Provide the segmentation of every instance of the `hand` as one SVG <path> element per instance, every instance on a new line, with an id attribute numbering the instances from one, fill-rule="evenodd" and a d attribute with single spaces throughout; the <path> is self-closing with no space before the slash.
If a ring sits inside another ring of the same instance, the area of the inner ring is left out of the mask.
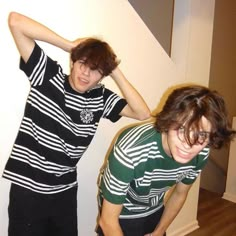
<path id="1" fill-rule="evenodd" d="M 78 45 L 82 42 L 90 38 L 88 37 L 84 37 L 82 38 L 78 38 L 73 41 L 72 40 L 73 47 L 72 48 L 76 47 Z"/>

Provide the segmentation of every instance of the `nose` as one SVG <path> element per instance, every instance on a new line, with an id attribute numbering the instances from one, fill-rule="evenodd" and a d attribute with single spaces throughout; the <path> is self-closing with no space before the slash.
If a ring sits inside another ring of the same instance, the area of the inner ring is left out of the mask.
<path id="1" fill-rule="evenodd" d="M 87 76 L 91 75 L 90 74 L 90 68 L 88 66 L 84 66 L 83 70 L 83 74 Z"/>
<path id="2" fill-rule="evenodd" d="M 183 146 L 185 150 L 191 149 L 192 148 L 191 144 L 190 146 L 186 140 L 181 140 L 182 146 Z"/>

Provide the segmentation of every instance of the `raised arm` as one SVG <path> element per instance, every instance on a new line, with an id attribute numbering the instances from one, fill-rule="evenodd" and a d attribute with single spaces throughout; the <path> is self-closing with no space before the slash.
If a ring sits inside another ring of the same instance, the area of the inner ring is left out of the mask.
<path id="1" fill-rule="evenodd" d="M 43 41 L 53 45 L 60 48 L 65 51 L 70 52 L 71 48 L 75 46 L 75 42 L 67 40 L 56 33 L 44 25 L 28 17 L 16 12 L 11 12 L 9 15 L 8 21 L 11 32 L 14 39 L 19 52 L 25 62 L 27 62 L 31 54 L 35 44 L 35 40 Z"/>
<path id="2" fill-rule="evenodd" d="M 101 216 L 99 220 L 99 224 L 103 231 L 104 236 L 123 236 L 123 233 L 119 223 L 119 216 L 122 209 L 123 205 L 119 205 L 113 204 L 104 199 L 103 201 L 102 210 Z"/>
<path id="3" fill-rule="evenodd" d="M 182 183 L 178 183 L 173 191 L 170 196 L 165 206 L 165 209 L 161 218 L 160 223 L 159 223 L 154 231 L 149 233 L 152 233 L 152 236 L 163 236 L 165 232 L 169 226 L 175 218 L 183 206 L 186 199 L 189 191 L 191 187 L 191 185 L 186 185 Z"/>
<path id="4" fill-rule="evenodd" d="M 124 98 L 126 99 L 128 104 L 124 107 L 120 114 L 122 116 L 124 116 L 140 120 L 144 120 L 149 118 L 150 116 L 150 111 L 146 103 L 142 97 L 138 92 L 132 85 L 125 77 L 124 75 L 118 67 L 117 67 L 112 71 L 111 76 L 114 80 L 123 94 Z"/>

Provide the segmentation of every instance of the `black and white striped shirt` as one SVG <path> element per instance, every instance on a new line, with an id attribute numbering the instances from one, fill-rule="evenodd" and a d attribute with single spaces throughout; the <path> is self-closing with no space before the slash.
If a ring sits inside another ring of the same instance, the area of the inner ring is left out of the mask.
<path id="1" fill-rule="evenodd" d="M 12 151 L 2 176 L 16 184 L 36 192 L 47 194 L 51 194 L 63 191 L 77 185 L 76 165 L 90 143 L 97 129 L 100 118 L 106 118 L 114 122 L 120 118 L 119 114 L 126 104 L 126 101 L 102 85 L 98 85 L 88 92 L 81 94 L 73 90 L 69 85 L 68 76 L 64 74 L 60 65 L 47 56 L 39 46 L 35 43 L 35 47 L 27 63 L 21 59 L 20 67 L 28 77 L 31 84 L 30 92 L 26 103 L 24 116 Z"/>

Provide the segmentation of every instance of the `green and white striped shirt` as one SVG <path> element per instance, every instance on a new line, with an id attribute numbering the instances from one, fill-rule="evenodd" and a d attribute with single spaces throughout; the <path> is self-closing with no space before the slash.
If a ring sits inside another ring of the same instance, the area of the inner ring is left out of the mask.
<path id="1" fill-rule="evenodd" d="M 104 197 L 108 201 L 114 204 L 123 204 L 123 208 L 119 218 L 138 218 L 147 216 L 152 214 L 162 207 L 165 193 L 169 188 L 179 182 L 186 184 L 192 184 L 196 179 L 199 174 L 206 163 L 209 155 L 209 148 L 205 148 L 195 157 L 188 163 L 184 164 L 178 163 L 172 158 L 167 155 L 163 149 L 162 145 L 161 134 L 155 130 L 153 124 L 149 123 L 148 124 L 140 125 L 133 127 L 127 129 L 120 134 L 109 156 L 107 165 L 101 174 L 99 188 L 100 192 L 99 197 L 100 207 Z"/>

